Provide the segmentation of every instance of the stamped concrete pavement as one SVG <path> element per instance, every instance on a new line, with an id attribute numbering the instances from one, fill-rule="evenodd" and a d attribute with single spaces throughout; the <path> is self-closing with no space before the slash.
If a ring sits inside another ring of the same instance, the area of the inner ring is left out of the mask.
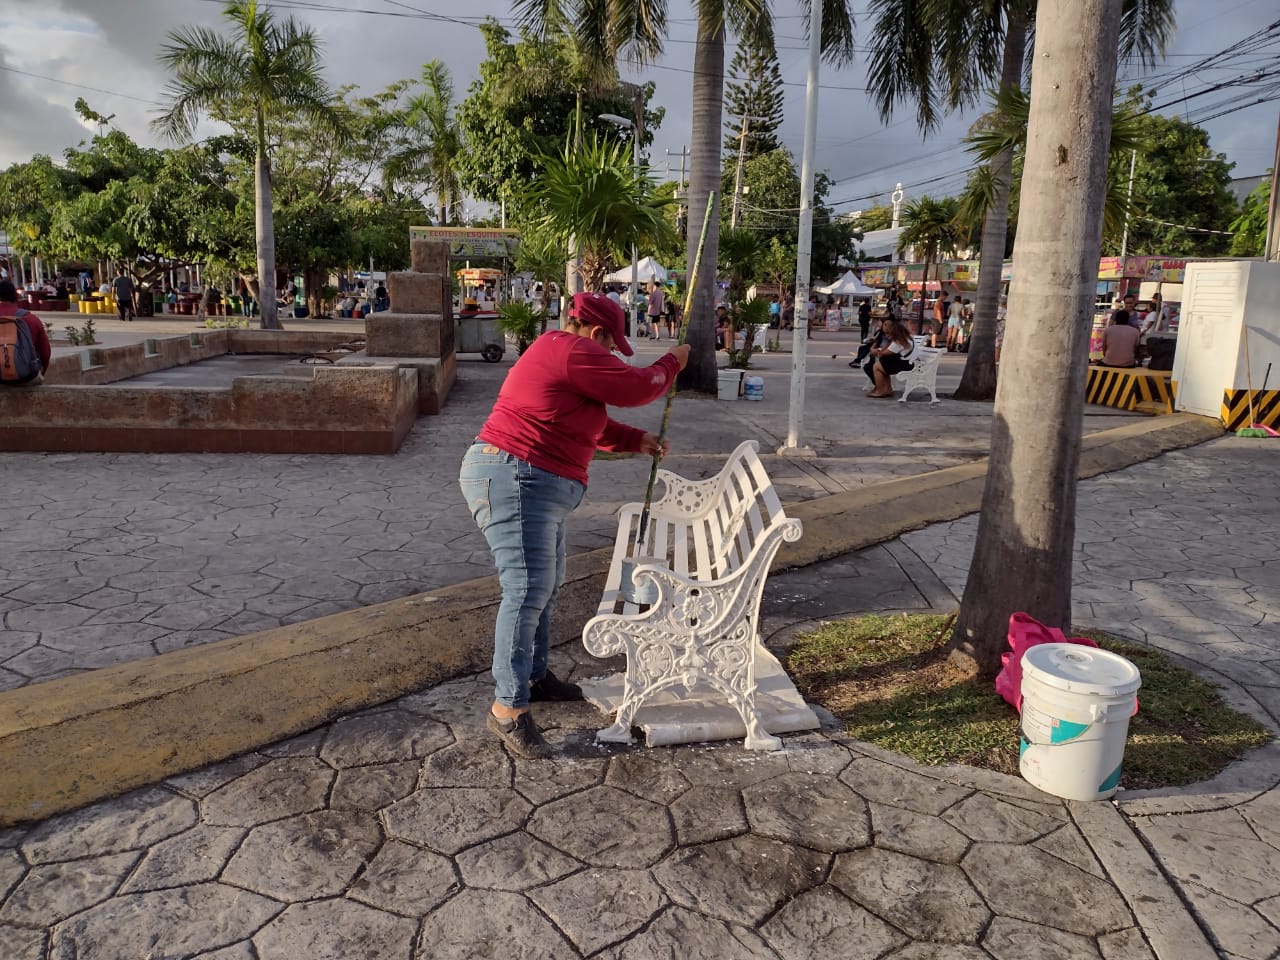
<path id="1" fill-rule="evenodd" d="M 552 705 L 539 711 L 560 756 L 547 763 L 513 762 L 480 728 L 490 684 L 482 675 L 454 681 L 351 716 L 296 738 L 37 825 L 0 832 L 0 956 L 28 959 L 155 956 L 228 960 L 495 957 L 727 957 L 1013 960 L 1271 958 L 1280 948 L 1275 820 L 1278 751 L 1266 747 L 1210 783 L 1181 790 L 1121 794 L 1117 803 L 1063 803 L 1009 777 L 964 767 L 924 768 L 843 736 L 836 728 L 790 738 L 777 755 L 748 754 L 737 744 L 650 749 L 600 747 L 591 734 L 604 720 L 586 705 Z M 1084 619 L 1174 650 L 1226 688 L 1231 699 L 1276 724 L 1255 696 L 1274 689 L 1266 659 L 1252 673 L 1225 668 L 1243 641 L 1234 629 L 1271 623 L 1280 588 L 1269 575 L 1280 510 L 1267 496 L 1267 448 L 1231 438 L 1083 483 L 1080 496 L 1081 562 L 1076 581 Z M 967 561 L 963 520 L 770 579 L 761 627 L 775 645 L 814 620 L 867 611 L 949 609 Z M 1240 592 L 1179 601 L 1178 616 L 1142 584 L 1159 582 Z M 570 675 L 596 675 L 603 666 L 571 643 L 555 650 L 556 668 Z M 1103 602 L 1127 605 L 1130 625 L 1158 613 L 1161 633 L 1128 630 Z M 1133 554 L 1135 518 L 1151 550 Z M 1106 568 L 1103 544 L 1110 542 L 1124 562 Z"/>
<path id="2" fill-rule="evenodd" d="M 1280 727 L 1280 511 L 1275 491 L 1280 445 L 1270 441 L 1229 437 L 1085 482 L 1080 486 L 1074 583 L 1075 620 L 1079 626 L 1104 630 L 1158 647 L 1224 687 L 1228 701 L 1276 729 Z M 1183 789 L 1121 794 L 1118 806 L 1171 877 L 1224 956 L 1264 960 L 1280 955 L 1280 746 L 1273 742 L 1210 783 Z M 976 516 L 905 535 L 901 541 L 958 593 L 962 591 L 976 530 Z"/>
<path id="3" fill-rule="evenodd" d="M 251 455 L 4 454 L 0 474 L 7 492 L 4 551 L 0 553 L 0 690 L 293 623 L 491 574 L 490 555 L 456 488 L 456 472 L 465 446 L 480 428 L 511 361 L 497 365 L 462 357 L 458 383 L 442 416 L 420 419 L 401 451 L 392 457 Z M 806 436 L 819 456 L 810 461 L 773 456 L 786 434 L 789 354 L 762 355 L 754 364 L 767 383 L 761 403 L 681 397 L 673 413 L 670 468 L 691 478 L 710 475 L 742 439 L 757 439 L 781 496 L 790 503 L 985 457 L 990 429 L 990 404 L 880 404 L 862 397 L 860 374 L 832 355 L 849 348 L 850 335 L 823 334 L 810 343 Z M 642 497 L 649 464 L 638 457 L 595 462 L 588 497 L 570 523 L 570 549 L 577 551 L 612 544 L 617 506 Z M 1086 433 L 1134 421 L 1132 416 L 1092 407 Z M 109 330 L 110 337 L 149 336 L 169 321 L 155 320 Z M 624 420 L 656 429 L 662 407 L 619 412 Z M 948 357 L 939 381 L 953 389 L 960 372 L 960 357 Z M 643 341 L 636 345 L 642 363 L 657 357 L 667 343 Z"/>

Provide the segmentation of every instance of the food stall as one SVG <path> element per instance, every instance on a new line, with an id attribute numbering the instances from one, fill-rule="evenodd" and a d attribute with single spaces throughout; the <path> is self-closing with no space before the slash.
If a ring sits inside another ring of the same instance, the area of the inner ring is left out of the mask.
<path id="1" fill-rule="evenodd" d="M 510 299 L 512 262 L 519 247 L 519 233 L 513 230 L 485 228 L 445 227 L 411 227 L 411 240 L 420 239 L 442 240 L 449 243 L 451 261 L 463 261 L 464 265 L 454 273 L 462 292 L 458 309 L 455 313 L 456 351 L 460 353 L 479 353 L 487 362 L 498 362 L 505 353 L 506 339 L 500 327 L 497 310 Z M 497 266 L 478 267 L 472 265 L 471 260 L 496 262 Z"/>

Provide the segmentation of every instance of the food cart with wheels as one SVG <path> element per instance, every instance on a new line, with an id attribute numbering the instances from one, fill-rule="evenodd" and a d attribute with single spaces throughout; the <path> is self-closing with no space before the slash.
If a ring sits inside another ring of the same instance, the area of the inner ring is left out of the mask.
<path id="1" fill-rule="evenodd" d="M 486 362 L 498 362 L 506 352 L 506 339 L 501 328 L 497 309 L 510 298 L 511 264 L 518 249 L 519 235 L 517 231 L 504 229 L 449 227 L 410 227 L 411 240 L 426 239 L 448 242 L 450 249 L 450 262 L 463 261 L 463 266 L 453 275 L 463 293 L 458 310 L 454 311 L 455 329 L 455 347 L 457 354 L 478 353 Z M 496 266 L 473 267 L 474 259 L 496 264 Z M 496 293 L 496 302 L 487 294 Z"/>

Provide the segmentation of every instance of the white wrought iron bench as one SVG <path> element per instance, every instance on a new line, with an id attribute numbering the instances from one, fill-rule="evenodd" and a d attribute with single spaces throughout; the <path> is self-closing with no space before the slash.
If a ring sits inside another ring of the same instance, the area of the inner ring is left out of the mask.
<path id="1" fill-rule="evenodd" d="M 742 718 L 747 749 L 778 749 L 782 741 L 765 730 L 757 704 L 757 668 L 763 661 L 776 668 L 776 662 L 763 647 L 758 628 L 759 607 L 769 567 L 783 541 L 798 541 L 803 530 L 799 520 L 788 518 L 758 455 L 758 443 L 749 440 L 738 446 L 719 475 L 703 480 L 688 480 L 668 471 L 658 471 L 665 493 L 653 503 L 645 542 L 637 553 L 634 545 L 642 504 L 621 507 L 613 557 L 597 614 L 583 629 L 585 648 L 596 657 L 627 656 L 622 691 L 614 723 L 596 734 L 600 741 L 632 743 L 631 723 L 640 707 L 662 692 L 690 691 L 700 682 L 715 689 Z M 653 595 L 638 603 L 624 580 Z"/>
<path id="2" fill-rule="evenodd" d="M 902 392 L 898 402 L 905 402 L 912 391 L 918 388 L 927 389 L 930 394 L 932 405 L 940 402 L 936 393 L 936 381 L 938 369 L 941 358 L 946 352 L 945 348 L 929 347 L 921 341 L 927 338 L 915 337 L 916 344 L 909 358 L 914 363 L 912 368 L 895 374 L 894 379 L 902 383 Z"/>

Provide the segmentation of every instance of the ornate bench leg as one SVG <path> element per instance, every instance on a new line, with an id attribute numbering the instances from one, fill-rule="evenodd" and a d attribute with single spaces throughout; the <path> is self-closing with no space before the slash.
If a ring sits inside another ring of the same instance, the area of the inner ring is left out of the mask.
<path id="1" fill-rule="evenodd" d="M 631 745 L 635 742 L 631 732 L 631 725 L 629 720 L 623 720 L 620 716 L 611 726 L 598 730 L 596 734 L 596 741 L 602 743 L 615 743 Z"/>
<path id="2" fill-rule="evenodd" d="M 757 717 L 753 716 L 748 717 L 744 716 L 747 729 L 747 734 L 744 741 L 744 748 L 751 750 L 772 751 L 781 749 L 782 743 L 780 738 L 767 733 Z"/>

